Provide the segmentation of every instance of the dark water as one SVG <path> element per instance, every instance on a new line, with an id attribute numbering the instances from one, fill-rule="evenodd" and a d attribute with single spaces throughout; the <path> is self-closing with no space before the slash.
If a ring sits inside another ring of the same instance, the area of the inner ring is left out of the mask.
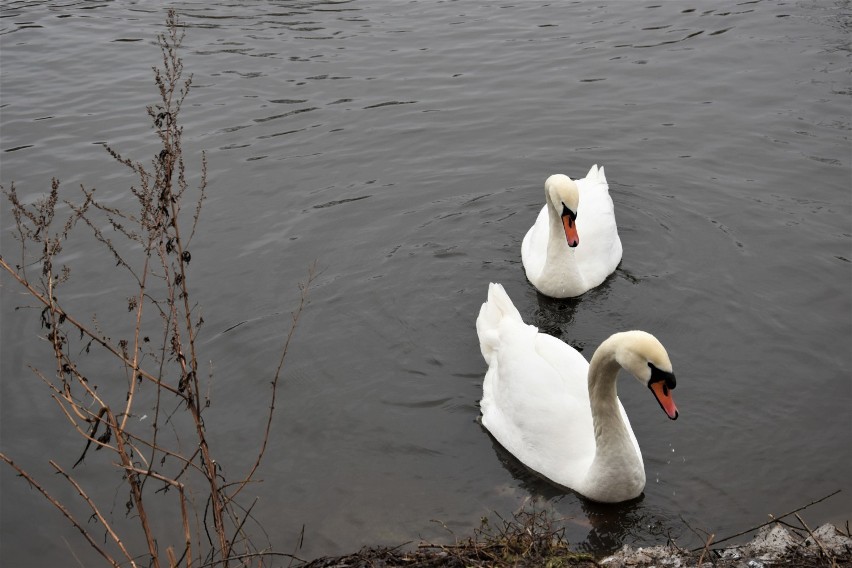
<path id="1" fill-rule="evenodd" d="M 208 150 L 211 185 L 193 255 L 192 274 L 205 320 L 203 345 L 215 366 L 209 421 L 221 461 L 251 459 L 282 337 L 308 265 L 316 259 L 321 271 L 291 350 L 254 514 L 278 550 L 293 551 L 304 526 L 302 557 L 348 552 L 364 545 L 467 535 L 483 515 L 508 515 L 533 501 L 568 519 L 568 536 L 578 547 L 602 553 L 626 542 L 662 542 L 671 534 L 684 546 L 701 544 L 683 522 L 723 537 L 841 489 L 843 493 L 805 512 L 810 524 L 852 517 L 852 221 L 849 44 L 852 10 L 848 2 L 397 2 L 178 2 L 187 30 L 183 59 L 196 84 L 184 109 L 185 151 L 195 173 L 201 149 Z M 518 466 L 476 423 L 483 370 L 473 323 L 489 281 L 503 282 L 526 320 L 590 353 L 613 331 L 642 328 L 662 339 L 675 365 L 680 420 L 670 423 L 634 381 L 622 381 L 620 393 L 643 451 L 649 483 L 640 502 L 600 508 L 553 489 Z M 122 205 L 131 180 L 102 150 L 104 141 L 141 160 L 156 147 L 143 108 L 156 100 L 149 69 L 160 57 L 153 39 L 165 19 L 160 4 L 122 0 L 113 2 L 6 2 L 1 17 L 0 181 L 34 198 L 56 175 L 70 192 L 82 182 Z M 580 178 L 595 162 L 606 167 L 625 251 L 622 266 L 603 286 L 576 301 L 554 301 L 538 296 L 524 279 L 519 243 L 542 203 L 544 178 L 559 171 Z M 49 481 L 48 457 L 73 463 L 81 447 L 27 365 L 50 365 L 34 310 L 13 310 L 26 301 L 8 277 L 2 276 L 2 451 Z M 2 466 L 0 535 L 3 566 L 67 565 L 94 557 L 73 528 L 20 479 Z M 90 242 L 68 257 L 78 262 L 74 300 L 87 312 L 125 309 L 110 264 Z M 120 518 L 125 495 L 93 466 L 77 474 L 106 488 Z M 2 254 L 17 254 L 8 207 L 2 204 Z M 55 494 L 73 500 L 73 490 L 56 483 Z"/>

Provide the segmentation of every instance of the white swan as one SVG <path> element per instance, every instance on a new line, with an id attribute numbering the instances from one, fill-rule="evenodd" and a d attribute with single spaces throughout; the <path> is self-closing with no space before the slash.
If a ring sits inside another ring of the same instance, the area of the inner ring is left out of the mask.
<path id="1" fill-rule="evenodd" d="M 619 502 L 637 498 L 643 491 L 646 478 L 640 449 L 616 392 L 616 378 L 620 367 L 624 368 L 649 387 L 668 416 L 673 420 L 679 415 L 670 391 L 675 387 L 675 377 L 665 349 L 655 337 L 643 331 L 630 331 L 614 334 L 599 346 L 589 364 L 581 354 L 557 338 L 538 332 L 537 328 L 526 324 L 501 285 L 492 283 L 476 322 L 482 354 L 489 366 L 483 382 L 483 394 L 480 404 L 482 415 L 481 422 L 501 445 L 528 467 L 559 485 L 573 490 L 594 501 Z"/>
<path id="2" fill-rule="evenodd" d="M 574 181 L 562 174 L 551 175 L 545 182 L 546 203 L 522 241 L 522 261 L 528 280 L 542 293 L 550 297 L 561 298 L 578 296 L 602 283 L 617 268 L 622 256 L 622 245 L 618 235 L 613 205 L 603 167 L 594 165 L 584 179 Z"/>

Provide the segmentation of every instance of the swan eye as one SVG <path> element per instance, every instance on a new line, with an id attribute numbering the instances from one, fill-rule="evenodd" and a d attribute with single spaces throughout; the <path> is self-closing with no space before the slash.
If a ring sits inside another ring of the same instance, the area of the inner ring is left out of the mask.
<path id="1" fill-rule="evenodd" d="M 658 368 L 652 363 L 648 361 L 648 365 L 651 370 L 651 377 L 648 384 L 660 381 L 664 382 L 665 389 L 674 389 L 676 386 L 676 379 L 674 373 L 663 371 Z"/>
<path id="2" fill-rule="evenodd" d="M 563 209 L 561 213 L 562 218 L 563 217 L 567 216 L 571 221 L 572 222 L 576 222 L 577 217 L 577 213 L 576 213 L 571 210 L 563 203 Z"/>

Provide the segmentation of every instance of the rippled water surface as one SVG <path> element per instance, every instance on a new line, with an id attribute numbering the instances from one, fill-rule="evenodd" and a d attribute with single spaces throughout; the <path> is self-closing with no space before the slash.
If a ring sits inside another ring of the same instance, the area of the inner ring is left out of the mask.
<path id="1" fill-rule="evenodd" d="M 508 515 L 535 500 L 568 520 L 568 538 L 580 548 L 604 553 L 626 542 L 660 542 L 673 535 L 685 546 L 702 544 L 684 524 L 722 537 L 841 489 L 843 493 L 806 511 L 809 522 L 843 521 L 852 517 L 852 291 L 849 44 L 850 10 L 848 2 L 403 2 L 177 2 L 186 30 L 184 60 L 195 86 L 184 108 L 185 152 L 194 176 L 203 150 L 208 152 L 210 187 L 193 253 L 192 276 L 205 321 L 202 343 L 215 368 L 208 422 L 223 463 L 253 453 L 283 335 L 308 265 L 316 259 L 320 272 L 290 352 L 254 514 L 279 550 L 294 551 L 304 530 L 300 557 L 349 552 L 365 544 L 450 540 L 469 533 L 483 515 Z M 103 141 L 140 160 L 157 147 L 143 110 L 156 99 L 150 71 L 160 58 L 154 39 L 165 19 L 162 3 L 121 0 L 106 2 L 5 2 L 1 17 L 0 180 L 33 199 L 57 176 L 70 193 L 82 182 L 122 206 L 132 179 L 103 152 Z M 649 481 L 642 499 L 624 506 L 599 507 L 552 488 L 519 465 L 476 424 L 484 369 L 473 324 L 490 280 L 503 283 L 526 320 L 590 353 L 612 332 L 635 327 L 652 332 L 666 344 L 678 377 L 679 420 L 671 423 L 636 382 L 622 379 L 619 392 L 643 451 Z M 621 267 L 604 285 L 575 301 L 555 301 L 539 296 L 523 277 L 519 243 L 543 202 L 543 179 L 555 172 L 582 177 L 593 164 L 605 165 L 625 251 Z M 50 365 L 34 310 L 13 310 L 27 301 L 6 275 L 2 279 L 2 451 L 49 480 L 48 457 L 72 464 L 82 448 L 27 365 Z M 21 567 L 34 557 L 54 565 L 95 558 L 73 528 L 7 467 L 2 468 L 1 564 Z M 114 267 L 87 241 L 70 256 L 78 262 L 74 300 L 91 313 L 126 309 L 108 277 Z M 122 516 L 125 495 L 114 480 L 85 465 L 77 476 L 109 488 L 115 515 Z M 8 205 L 2 205 L 2 255 L 17 255 Z"/>

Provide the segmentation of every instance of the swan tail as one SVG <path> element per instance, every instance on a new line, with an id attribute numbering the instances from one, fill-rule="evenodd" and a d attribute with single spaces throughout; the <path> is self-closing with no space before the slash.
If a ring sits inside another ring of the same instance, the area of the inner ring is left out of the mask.
<path id="1" fill-rule="evenodd" d="M 502 285 L 490 282 L 487 301 L 483 303 L 476 321 L 476 327 L 482 354 L 486 362 L 490 363 L 494 352 L 499 348 L 500 342 L 499 331 L 500 323 L 506 318 L 522 323 L 522 317 L 512 302 Z"/>
<path id="2" fill-rule="evenodd" d="M 591 167 L 588 173 L 586 179 L 592 182 L 608 186 L 608 183 L 605 175 L 605 171 L 603 166 L 600 167 L 596 164 Z"/>

